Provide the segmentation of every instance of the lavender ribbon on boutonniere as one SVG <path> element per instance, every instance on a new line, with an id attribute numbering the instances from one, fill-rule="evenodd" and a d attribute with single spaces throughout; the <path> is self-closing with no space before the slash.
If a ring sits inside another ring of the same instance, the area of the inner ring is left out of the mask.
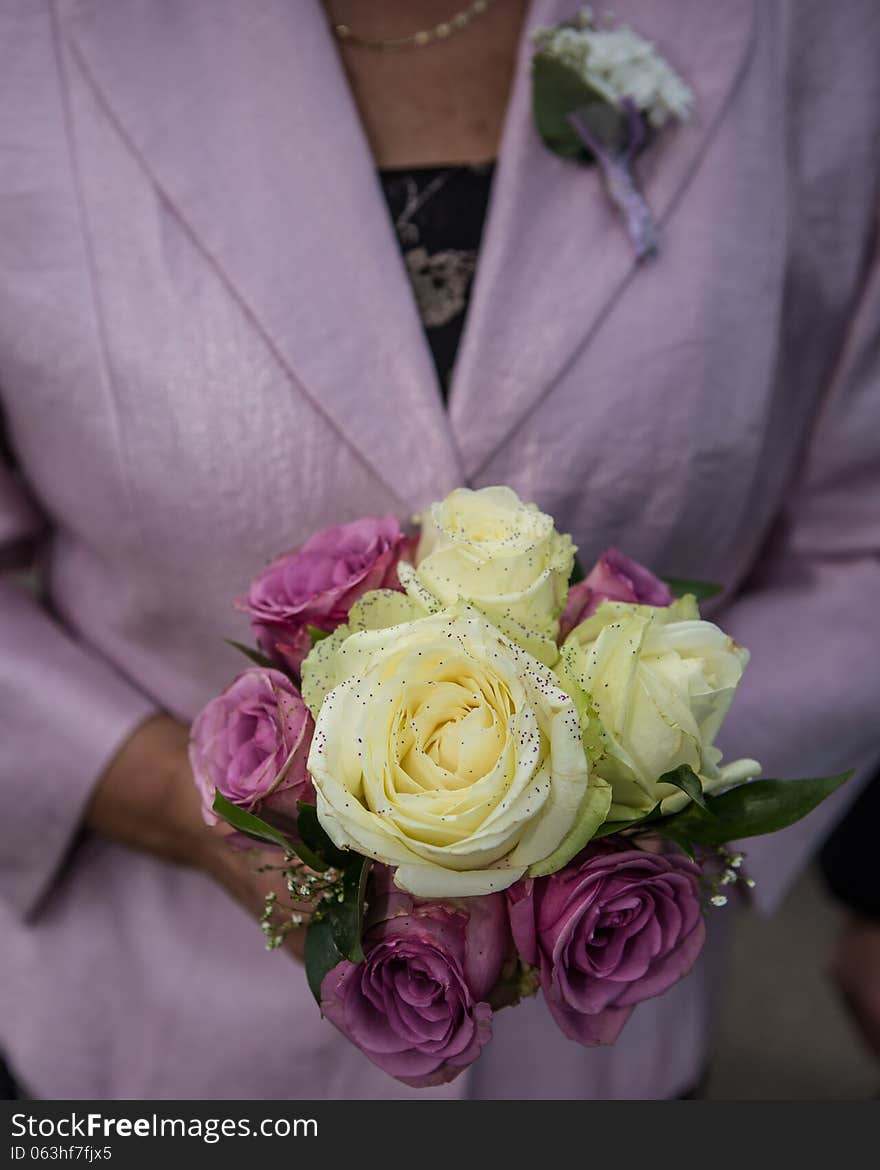
<path id="1" fill-rule="evenodd" d="M 536 125 L 545 145 L 560 157 L 582 163 L 596 162 L 600 166 L 609 196 L 622 215 L 639 261 L 657 253 L 656 223 L 638 185 L 634 166 L 637 153 L 670 121 L 686 122 L 693 106 L 693 92 L 650 42 L 626 27 L 596 28 L 591 8 L 585 7 L 572 20 L 553 27 L 537 29 L 532 35 L 535 50 L 532 61 L 533 109 Z"/>

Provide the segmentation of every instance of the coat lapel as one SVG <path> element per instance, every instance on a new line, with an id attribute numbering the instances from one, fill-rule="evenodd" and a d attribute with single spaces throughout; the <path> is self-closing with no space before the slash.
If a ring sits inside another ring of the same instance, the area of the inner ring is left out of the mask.
<path id="1" fill-rule="evenodd" d="M 531 115 L 530 42 L 523 40 L 467 324 L 451 390 L 450 412 L 466 475 L 472 480 L 547 395 L 592 338 L 639 271 L 623 228 L 602 188 L 597 170 L 561 161 L 540 143 Z M 661 231 L 661 254 L 654 264 L 664 265 L 662 229 L 700 163 L 750 56 L 754 21 L 754 0 L 725 0 L 723 7 L 700 0 L 621 0 L 613 6 L 616 18 L 653 41 L 695 91 L 696 107 L 692 121 L 683 127 L 670 127 L 638 161 L 642 187 Z M 575 0 L 535 0 L 528 20 L 529 28 L 557 23 L 577 8 Z"/>
<path id="2" fill-rule="evenodd" d="M 61 0 L 64 23 L 78 61 L 144 166 L 249 314 L 290 376 L 407 509 L 419 506 L 475 476 L 545 397 L 592 338 L 638 272 L 626 237 L 594 171 L 560 161 L 542 146 L 532 124 L 528 38 L 523 39 L 469 314 L 452 385 L 448 418 L 371 158 L 331 36 L 318 2 L 293 5 L 285 0 L 193 0 L 174 5 L 148 0 Z M 754 0 L 726 0 L 722 13 L 704 0 L 677 0 L 673 28 L 665 0 L 618 0 L 616 17 L 656 42 L 696 92 L 696 116 L 686 127 L 669 129 L 640 160 L 642 188 L 662 229 L 697 169 L 748 61 L 753 34 Z M 576 6 L 575 0 L 534 0 L 527 28 L 563 20 Z"/>
<path id="3" fill-rule="evenodd" d="M 138 0 L 63 0 L 62 17 L 75 57 L 143 165 L 249 314 L 290 376 L 407 509 L 423 505 L 463 480 L 434 370 L 375 171 L 340 62 L 319 5 L 275 0 L 192 0 L 177 5 Z"/>

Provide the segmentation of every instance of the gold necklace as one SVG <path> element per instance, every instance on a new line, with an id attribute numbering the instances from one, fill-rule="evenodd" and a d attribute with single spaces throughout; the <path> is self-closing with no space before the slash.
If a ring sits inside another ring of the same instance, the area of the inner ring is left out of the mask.
<path id="1" fill-rule="evenodd" d="M 421 48 L 449 38 L 456 33 L 464 30 L 475 20 L 489 10 L 495 0 L 475 0 L 468 7 L 430 28 L 420 30 L 408 35 L 385 39 L 372 39 L 359 36 L 348 25 L 341 23 L 333 23 L 332 28 L 335 35 L 341 42 L 361 48 L 385 51 L 410 48 Z"/>

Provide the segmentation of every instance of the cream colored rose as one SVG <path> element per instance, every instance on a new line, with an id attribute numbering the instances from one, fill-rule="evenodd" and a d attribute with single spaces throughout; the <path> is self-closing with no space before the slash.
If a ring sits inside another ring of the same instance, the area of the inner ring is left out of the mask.
<path id="1" fill-rule="evenodd" d="M 713 745 L 750 655 L 714 624 L 701 620 L 694 598 L 686 597 L 665 608 L 606 602 L 570 634 L 563 647 L 558 671 L 579 705 L 592 768 L 612 785 L 613 800 L 608 820 L 633 820 L 650 812 L 661 800 L 664 813 L 678 810 L 691 799 L 681 790 L 657 779 L 684 764 L 699 776 L 704 791 L 758 774 L 760 766 L 746 759 L 719 770 L 721 754 Z"/>
<path id="2" fill-rule="evenodd" d="M 501 631 L 547 665 L 553 665 L 559 655 L 556 642 L 575 551 L 570 538 L 555 531 L 552 518 L 532 504 L 524 504 L 509 487 L 490 487 L 477 490 L 457 489 L 421 518 L 422 530 L 414 567 L 401 564 L 398 569 L 401 580 L 411 597 L 428 613 L 464 599 L 480 610 Z"/>
<path id="3" fill-rule="evenodd" d="M 319 711 L 308 765 L 317 791 L 318 819 L 334 841 L 396 868 L 397 885 L 423 897 L 451 897 L 500 891 L 525 874 L 563 865 L 592 835 L 607 813 L 611 791 L 603 781 L 590 779 L 575 706 L 549 670 L 501 634 L 473 608 L 462 604 L 441 613 L 377 630 L 377 615 L 387 611 L 399 619 L 406 598 L 368 594 L 352 614 L 355 632 L 341 631 L 318 645 L 304 665 L 304 694 Z"/>

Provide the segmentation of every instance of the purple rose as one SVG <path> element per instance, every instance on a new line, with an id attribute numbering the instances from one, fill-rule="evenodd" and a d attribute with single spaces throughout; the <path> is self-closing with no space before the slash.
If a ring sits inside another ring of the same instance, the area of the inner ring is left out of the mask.
<path id="1" fill-rule="evenodd" d="M 397 565 L 402 556 L 409 556 L 412 542 L 403 535 L 396 518 L 365 518 L 318 532 L 299 548 L 282 555 L 266 567 L 252 582 L 247 596 L 237 601 L 236 606 L 248 613 L 260 648 L 273 660 L 297 674 L 311 647 L 309 625 L 329 633 L 345 622 L 352 606 L 367 591 L 383 588 L 398 589 Z"/>
<path id="2" fill-rule="evenodd" d="M 408 1085 L 419 1087 L 448 1083 L 472 1063 L 491 1037 L 492 1010 L 486 1001 L 512 951 L 505 900 L 501 893 L 440 903 L 416 899 L 392 886 L 391 870 L 375 866 L 368 899 L 370 910 L 363 940 L 365 961 L 357 965 L 343 960 L 324 977 L 321 990 L 322 1013 L 378 1067 Z"/>
<path id="3" fill-rule="evenodd" d="M 298 691 L 284 674 L 276 670 L 253 668 L 241 673 L 221 695 L 209 702 L 192 723 L 189 756 L 195 780 L 202 795 L 202 813 L 207 824 L 217 823 L 218 817 L 212 811 L 215 788 L 232 803 L 253 813 L 273 812 L 286 821 L 297 817 L 297 801 L 315 802 L 315 792 L 306 766 L 314 727 L 313 720 Z"/>
<path id="4" fill-rule="evenodd" d="M 603 601 L 618 601 L 664 607 L 672 604 L 674 598 L 668 586 L 642 565 L 628 558 L 613 547 L 605 550 L 586 578 L 570 589 L 560 625 L 560 638 L 564 639 L 575 627 L 595 612 Z"/>
<path id="5" fill-rule="evenodd" d="M 655 854 L 627 847 L 627 842 L 610 840 L 592 844 L 562 870 L 545 878 L 523 880 L 507 891 L 512 933 L 522 960 L 539 968 L 542 989 L 553 1017 L 566 1036 L 588 1046 L 614 1043 L 636 1004 L 664 992 L 689 972 L 703 945 L 705 930 L 701 909 L 698 866 L 682 856 Z"/>

